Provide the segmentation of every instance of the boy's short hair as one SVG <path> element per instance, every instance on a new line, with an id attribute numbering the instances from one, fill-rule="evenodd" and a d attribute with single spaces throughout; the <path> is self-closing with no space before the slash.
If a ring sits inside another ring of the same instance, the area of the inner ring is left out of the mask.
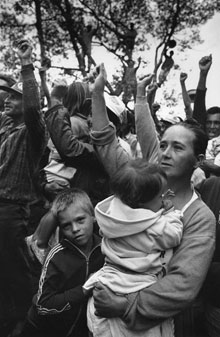
<path id="1" fill-rule="evenodd" d="M 94 208 L 90 199 L 87 193 L 80 189 L 74 188 L 69 188 L 64 190 L 59 193 L 58 194 L 54 200 L 51 207 L 51 211 L 56 218 L 60 212 L 63 211 L 71 205 L 73 204 L 81 206 L 84 211 L 92 216 L 94 216 Z"/>
<path id="2" fill-rule="evenodd" d="M 114 175 L 111 180 L 111 188 L 114 195 L 120 199 L 125 204 L 132 208 L 138 208 L 143 207 L 144 203 L 152 200 L 160 191 L 163 185 L 163 180 L 167 180 L 166 174 L 160 166 L 155 164 L 149 163 L 144 159 L 140 158 L 133 160 L 131 160 L 121 167 L 118 170 Z"/>

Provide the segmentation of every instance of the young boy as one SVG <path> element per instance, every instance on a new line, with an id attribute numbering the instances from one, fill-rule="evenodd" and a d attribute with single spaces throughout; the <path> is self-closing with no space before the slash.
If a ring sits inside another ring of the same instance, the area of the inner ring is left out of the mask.
<path id="1" fill-rule="evenodd" d="M 52 204 L 51 211 L 57 219 L 62 239 L 49 253 L 44 263 L 40 279 L 38 292 L 33 299 L 33 304 L 28 314 L 27 323 L 22 336 L 48 336 L 59 337 L 72 336 L 88 337 L 86 318 L 87 295 L 82 286 L 90 274 L 101 268 L 104 262 L 100 247 L 100 238 L 93 234 L 94 213 L 94 209 L 88 196 L 84 191 L 77 189 L 68 189 L 59 193 Z"/>

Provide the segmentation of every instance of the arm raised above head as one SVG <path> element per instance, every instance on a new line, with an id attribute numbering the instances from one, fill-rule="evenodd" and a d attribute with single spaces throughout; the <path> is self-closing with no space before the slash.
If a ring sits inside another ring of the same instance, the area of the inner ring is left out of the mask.
<path id="1" fill-rule="evenodd" d="M 158 158 L 158 154 L 159 142 L 156 130 L 155 124 L 150 111 L 146 95 L 145 94 L 146 88 L 150 83 L 154 75 L 150 75 L 145 77 L 142 81 L 138 83 L 137 88 L 137 97 L 135 107 L 135 118 L 137 138 L 140 143 L 141 148 L 143 156 L 147 161 L 156 162 Z"/>
<path id="2" fill-rule="evenodd" d="M 94 147 L 98 155 L 106 170 L 110 177 L 114 174 L 119 167 L 129 160 L 129 157 L 126 151 L 123 149 L 118 140 L 114 126 L 110 122 L 107 113 L 104 96 L 104 90 L 105 84 L 107 80 L 107 76 L 105 68 L 103 62 L 98 68 L 95 75 L 95 79 L 93 79 L 90 87 L 92 88 L 92 129 L 91 138 L 92 138 Z"/>
<path id="3" fill-rule="evenodd" d="M 43 118 L 40 108 L 40 96 L 39 89 L 34 73 L 34 67 L 32 63 L 32 49 L 33 49 L 31 41 L 28 39 L 23 39 L 17 42 L 17 52 L 21 62 L 22 67 L 21 72 L 23 84 L 23 93 L 22 97 L 24 116 L 24 121 L 26 125 L 31 143 L 37 153 L 42 152 L 46 144 L 45 128 L 45 124 Z"/>
<path id="4" fill-rule="evenodd" d="M 200 73 L 196 93 L 194 104 L 193 117 L 195 119 L 205 128 L 206 116 L 206 105 L 205 101 L 206 95 L 206 84 L 208 73 L 212 64 L 212 55 L 210 54 L 209 56 L 205 56 L 200 59 L 199 64 Z"/>

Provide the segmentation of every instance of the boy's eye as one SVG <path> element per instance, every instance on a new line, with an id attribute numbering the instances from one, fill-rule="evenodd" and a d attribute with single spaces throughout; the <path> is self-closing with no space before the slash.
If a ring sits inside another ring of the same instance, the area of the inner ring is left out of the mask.
<path id="1" fill-rule="evenodd" d="M 63 229 L 67 229 L 72 225 L 69 223 L 64 223 L 66 224 L 62 224 L 61 227 Z"/>
<path id="2" fill-rule="evenodd" d="M 77 222 L 81 224 L 84 222 L 85 218 L 84 217 L 82 218 L 77 219 Z"/>

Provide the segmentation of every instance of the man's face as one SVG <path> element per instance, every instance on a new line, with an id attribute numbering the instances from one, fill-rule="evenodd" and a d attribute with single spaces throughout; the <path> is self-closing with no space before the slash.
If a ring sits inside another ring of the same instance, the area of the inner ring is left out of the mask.
<path id="1" fill-rule="evenodd" d="M 22 103 L 22 96 L 19 94 L 13 93 L 9 93 L 4 103 L 4 110 L 5 114 L 9 116 L 14 119 L 17 119 L 22 117 L 23 116 Z"/>
<path id="2" fill-rule="evenodd" d="M 209 139 L 211 139 L 220 135 L 220 113 L 215 113 L 217 114 L 209 114 L 207 115 L 206 126 L 206 132 Z"/>
<path id="3" fill-rule="evenodd" d="M 0 111 L 3 111 L 4 109 L 4 102 L 6 98 L 8 95 L 8 93 L 2 90 L 0 90 Z M 8 86 L 8 85 L 7 81 L 3 80 L 5 79 L 0 79 L 0 86 Z"/>

